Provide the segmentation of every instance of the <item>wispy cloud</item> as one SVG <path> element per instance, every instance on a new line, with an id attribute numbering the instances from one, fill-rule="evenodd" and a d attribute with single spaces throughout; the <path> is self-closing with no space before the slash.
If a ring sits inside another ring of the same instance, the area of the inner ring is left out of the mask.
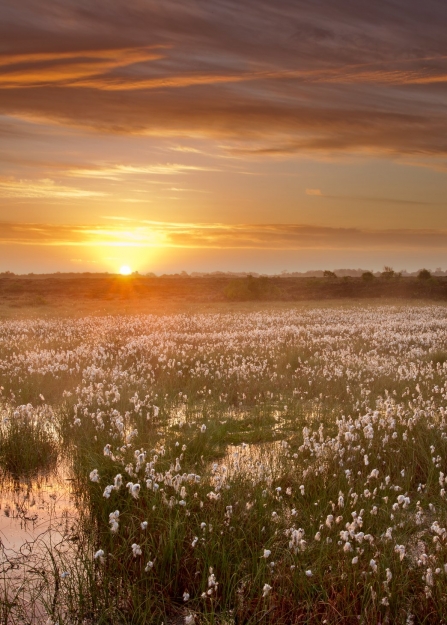
<path id="1" fill-rule="evenodd" d="M 197 172 L 206 171 L 219 171 L 219 169 L 195 165 L 188 165 L 173 163 L 167 163 L 165 164 L 143 165 L 126 165 L 122 164 L 104 165 L 93 165 L 86 167 L 79 167 L 66 170 L 65 175 L 73 177 L 118 180 L 128 176 L 152 175 L 157 176 L 173 175 Z"/>
<path id="2" fill-rule="evenodd" d="M 17 223 L 0 223 L 0 242 L 4 244 L 52 246 L 83 246 L 94 247 L 111 246 L 211 249 L 318 250 L 403 250 L 420 250 L 428 247 L 447 251 L 447 230 L 413 229 L 395 229 L 379 230 L 352 228 L 334 228 L 292 224 L 234 224 L 204 223 L 196 224 L 116 219 L 121 221 L 109 226 L 99 225 L 68 225 Z"/>
<path id="3" fill-rule="evenodd" d="M 322 199 L 335 200 L 341 200 L 347 202 L 373 203 L 386 204 L 424 206 L 434 204 L 433 202 L 399 198 L 395 198 L 371 196 L 351 195 L 334 195 L 322 193 L 321 189 L 306 189 L 306 195 L 318 197 Z"/>
<path id="4" fill-rule="evenodd" d="M 284 81 L 298 81 L 303 84 L 368 85 L 385 85 L 389 86 L 424 85 L 447 83 L 447 67 L 440 72 L 428 67 L 417 70 L 410 70 L 382 67 L 371 67 L 367 65 L 352 65 L 333 70 L 318 70 L 300 71 L 288 70 L 244 72 L 234 73 L 210 73 L 202 74 L 194 73 L 183 75 L 170 75 L 152 78 L 132 78 L 125 76 L 118 77 L 110 76 L 99 76 L 95 75 L 89 79 L 68 81 L 65 76 L 61 77 L 66 86 L 91 88 L 103 91 L 129 91 L 167 89 L 182 89 L 192 87 L 256 82 L 260 83 Z M 154 55 L 153 60 L 160 58 Z M 437 62 L 445 60 L 437 58 Z M 30 78 L 26 73 L 25 78 Z M 16 80 L 21 80 L 19 75 Z M 420 63 L 425 59 L 421 58 Z"/>
<path id="5" fill-rule="evenodd" d="M 200 150 L 189 146 L 185 146 L 179 145 L 169 148 L 173 151 L 185 153 L 192 153 L 199 154 L 204 153 Z"/>
<path id="6" fill-rule="evenodd" d="M 44 0 L 22 0 L 19 13 L 13 0 L 5 0 L 2 7 L 6 19 L 0 20 L 0 112 L 102 132 L 171 137 L 204 137 L 226 142 L 233 154 L 262 158 L 297 154 L 362 153 L 394 157 L 434 157 L 447 155 L 445 91 L 447 84 L 447 44 L 444 28 L 447 18 L 447 5 L 440 2 L 420 2 L 401 0 L 392 3 L 343 0 L 338 1 L 278 0 L 273 4 L 267 0 L 225 0 L 216 4 L 207 0 L 129 4 L 128 0 L 117 0 L 105 10 L 101 3 L 91 3 L 87 10 L 69 1 L 52 10 Z"/>
<path id="7" fill-rule="evenodd" d="M 128 67 L 137 63 L 152 61 L 163 58 L 163 55 L 151 48 L 132 47 L 120 49 L 81 50 L 66 52 L 39 52 L 23 54 L 0 55 L 0 89 L 42 87 L 47 87 L 51 85 L 68 86 L 82 85 L 84 81 L 95 76 L 100 76 L 117 69 Z"/>
<path id="8" fill-rule="evenodd" d="M 0 197 L 9 198 L 45 198 L 52 199 L 71 198 L 76 199 L 101 197 L 107 194 L 102 192 L 61 185 L 50 179 L 31 180 L 11 178 L 0 178 Z"/>

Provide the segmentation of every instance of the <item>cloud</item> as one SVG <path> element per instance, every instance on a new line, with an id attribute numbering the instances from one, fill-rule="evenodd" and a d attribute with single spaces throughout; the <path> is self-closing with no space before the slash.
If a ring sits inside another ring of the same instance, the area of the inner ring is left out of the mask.
<path id="1" fill-rule="evenodd" d="M 185 153 L 195 153 L 200 154 L 204 153 L 200 150 L 192 147 L 179 145 L 180 146 L 176 146 L 169 148 L 173 151 L 175 151 Z"/>
<path id="2" fill-rule="evenodd" d="M 102 165 L 72 168 L 65 171 L 65 175 L 73 177 L 90 178 L 117 180 L 130 175 L 154 175 L 158 176 L 173 175 L 205 171 L 219 171 L 219 169 L 192 165 L 188 165 L 173 163 L 167 163 L 165 164 L 143 165 L 126 165 L 122 164 Z"/>
<path id="3" fill-rule="evenodd" d="M 62 86 L 80 86 L 83 80 L 122 68 L 128 67 L 135 64 L 163 58 L 160 53 L 155 53 L 153 49 L 143 48 L 127 48 L 121 49 L 88 50 L 64 52 L 41 52 L 22 54 L 0 55 L 0 89 L 42 87 L 54 84 Z"/>
<path id="4" fill-rule="evenodd" d="M 162 3 L 95 0 L 87 5 L 71 0 L 50 5 L 42 0 L 21 0 L 20 11 L 13 0 L 4 0 L 0 25 L 0 113 L 42 120 L 105 133 L 225 139 L 233 154 L 262 158 L 295 154 L 362 153 L 377 155 L 432 158 L 447 155 L 445 92 L 447 88 L 447 44 L 444 28 L 447 18 L 447 5 L 433 0 L 422 3 L 412 0 L 372 3 L 368 0 L 311 1 L 225 0 L 213 4 L 206 0 L 166 0 Z"/>
<path id="5" fill-rule="evenodd" d="M 293 224 L 262 224 L 178 223 L 134 220 L 115 218 L 121 220 L 109 226 L 99 225 L 67 225 L 20 223 L 0 223 L 0 243 L 13 245 L 115 247 L 210 249 L 304 250 L 383 251 L 415 251 L 429 248 L 447 251 L 447 230 L 419 229 L 394 229 L 378 230 L 354 228 L 335 228 Z"/>
<path id="6" fill-rule="evenodd" d="M 408 205 L 421 206 L 432 205 L 436 203 L 428 201 L 409 200 L 405 199 L 383 197 L 348 195 L 337 195 L 323 194 L 320 189 L 306 189 L 306 195 L 315 196 L 325 199 L 334 200 L 340 200 L 349 202 L 374 203 L 382 203 L 400 205 Z"/>
<path id="7" fill-rule="evenodd" d="M 125 76 L 103 76 L 101 69 L 131 66 L 132 62 L 124 60 L 105 63 L 97 67 L 86 64 L 70 65 L 68 69 L 51 68 L 38 77 L 38 82 L 59 82 L 63 86 L 81 88 L 89 88 L 102 91 L 124 91 L 182 89 L 190 87 L 236 83 L 285 81 L 296 80 L 306 84 L 332 84 L 347 85 L 351 84 L 392 85 L 425 85 L 447 83 L 447 71 L 430 73 L 430 68 L 409 71 L 395 69 L 354 66 L 337 70 L 321 70 L 299 71 L 287 70 L 228 73 L 208 73 L 174 74 L 149 78 L 144 78 Z M 18 71 L 13 74 L 13 79 L 7 76 L 0 80 L 0 87 L 5 88 L 9 86 L 25 87 L 33 83 L 33 73 L 28 71 L 22 73 Z M 143 60 L 155 60 L 164 58 L 160 55 L 149 55 Z"/>
<path id="8" fill-rule="evenodd" d="M 9 198 L 47 198 L 51 199 L 72 198 L 77 199 L 99 197 L 107 195 L 104 192 L 94 191 L 61 185 L 50 179 L 31 180 L 23 179 L 17 179 L 12 177 L 6 178 L 0 178 L 0 197 Z"/>

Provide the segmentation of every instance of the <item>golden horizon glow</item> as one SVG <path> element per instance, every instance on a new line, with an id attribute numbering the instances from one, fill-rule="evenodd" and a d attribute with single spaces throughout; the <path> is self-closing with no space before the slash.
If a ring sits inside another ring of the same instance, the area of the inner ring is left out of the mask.
<path id="1" fill-rule="evenodd" d="M 122 265 L 119 272 L 121 275 L 126 276 L 130 275 L 132 272 L 132 270 L 130 266 L 128 265 Z"/>

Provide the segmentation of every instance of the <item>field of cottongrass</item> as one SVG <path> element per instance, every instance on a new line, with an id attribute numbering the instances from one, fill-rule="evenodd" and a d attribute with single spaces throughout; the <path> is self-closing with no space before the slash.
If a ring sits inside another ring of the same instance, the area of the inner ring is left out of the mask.
<path id="1" fill-rule="evenodd" d="M 447 308 L 441 305 L 398 306 L 293 309 L 157 316 L 153 315 L 5 321 L 0 324 L 0 466 L 3 492 L 27 492 L 27 505 L 14 518 L 33 535 L 13 553 L 5 547 L 5 531 L 0 532 L 0 619 L 1 623 L 92 624 L 297 624 L 447 623 Z M 37 521 L 30 513 L 32 494 L 61 469 L 71 502 L 64 521 L 33 533 Z M 4 504 L 0 514 L 12 515 Z"/>

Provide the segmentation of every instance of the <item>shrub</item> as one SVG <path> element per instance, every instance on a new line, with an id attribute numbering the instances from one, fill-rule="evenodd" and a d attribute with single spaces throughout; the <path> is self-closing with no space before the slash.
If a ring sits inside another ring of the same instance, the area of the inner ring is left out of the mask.
<path id="1" fill-rule="evenodd" d="M 374 280 L 374 274 L 370 271 L 366 271 L 361 276 L 363 281 L 368 282 Z"/>
<path id="2" fill-rule="evenodd" d="M 337 277 L 337 276 L 334 272 L 329 270 L 325 270 L 323 274 L 323 275 L 325 278 L 336 279 Z"/>
<path id="3" fill-rule="evenodd" d="M 425 269 L 421 269 L 418 273 L 418 276 L 417 276 L 419 280 L 429 280 L 431 277 L 431 273 L 429 270 Z"/>
<path id="4" fill-rule="evenodd" d="M 391 279 L 395 277 L 395 271 L 389 266 L 384 266 L 384 269 L 382 273 L 381 272 L 381 277 L 385 279 Z"/>

